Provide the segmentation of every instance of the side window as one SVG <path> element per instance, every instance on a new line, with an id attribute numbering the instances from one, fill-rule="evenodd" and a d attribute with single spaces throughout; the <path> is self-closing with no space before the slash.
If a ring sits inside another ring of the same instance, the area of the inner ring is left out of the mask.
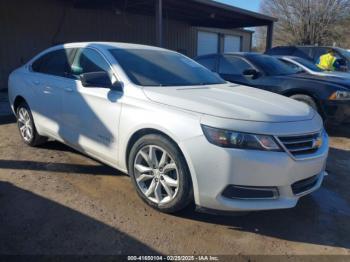
<path id="1" fill-rule="evenodd" d="M 286 60 L 280 59 L 281 63 L 282 62 L 289 67 L 296 70 L 302 70 L 302 68 L 295 64 L 291 62 Z"/>
<path id="2" fill-rule="evenodd" d="M 216 70 L 216 61 L 217 61 L 216 57 L 203 57 L 205 58 L 201 58 L 196 61 L 210 70 L 215 72 Z"/>
<path id="3" fill-rule="evenodd" d="M 85 49 L 79 49 L 72 65 L 72 71 L 75 76 L 79 76 L 81 74 L 85 73 L 98 72 L 102 71 L 110 73 L 110 67 L 106 60 L 96 51 L 92 49 L 87 48 Z"/>
<path id="4" fill-rule="evenodd" d="M 70 58 L 72 53 L 72 49 L 59 49 L 61 50 L 56 50 L 48 53 L 42 56 L 35 61 L 32 65 L 32 70 L 35 72 L 57 76 L 64 77 L 70 77 L 71 75 L 70 64 Z"/>
<path id="5" fill-rule="evenodd" d="M 219 70 L 219 74 L 224 74 L 239 75 L 243 74 L 244 71 L 248 69 L 252 69 L 252 66 L 248 63 L 242 59 L 238 57 L 230 56 L 220 57 Z"/>

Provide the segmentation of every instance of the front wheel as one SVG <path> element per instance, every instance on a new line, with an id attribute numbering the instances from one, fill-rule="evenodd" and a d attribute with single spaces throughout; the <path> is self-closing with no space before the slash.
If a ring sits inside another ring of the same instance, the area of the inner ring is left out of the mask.
<path id="1" fill-rule="evenodd" d="M 146 135 L 138 140 L 134 145 L 130 153 L 128 166 L 130 175 L 135 186 L 138 194 L 147 204 L 163 212 L 170 213 L 176 212 L 186 207 L 193 200 L 193 193 L 191 180 L 187 165 L 185 160 L 177 146 L 170 140 L 160 135 Z"/>
<path id="2" fill-rule="evenodd" d="M 321 111 L 316 102 L 311 96 L 300 94 L 295 94 L 297 95 L 293 95 L 289 98 L 296 100 L 300 102 L 302 102 L 308 105 L 312 108 L 317 112 L 319 113 L 319 114 L 322 118 L 324 122 L 324 125 L 327 125 L 328 123 L 327 119 L 324 113 Z"/>
<path id="3" fill-rule="evenodd" d="M 295 94 L 297 95 L 292 95 L 290 98 L 306 104 L 313 108 L 314 110 L 320 113 L 318 109 L 317 105 L 315 101 L 312 97 L 308 96 L 309 95 Z"/>

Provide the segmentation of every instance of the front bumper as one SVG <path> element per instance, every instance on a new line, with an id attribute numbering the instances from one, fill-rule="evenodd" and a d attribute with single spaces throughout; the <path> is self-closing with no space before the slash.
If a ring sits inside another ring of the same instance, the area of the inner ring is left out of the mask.
<path id="1" fill-rule="evenodd" d="M 185 142 L 185 146 L 191 158 L 189 164 L 192 173 L 195 177 L 195 183 L 197 187 L 195 191 L 195 198 L 197 206 L 204 209 L 224 211 L 252 211 L 291 208 L 297 204 L 299 198 L 316 190 L 320 187 L 326 174 L 325 167 L 328 154 L 328 138 L 326 133 L 322 147 L 315 152 L 302 159 L 294 159 L 286 152 L 269 152 L 249 150 L 231 149 L 222 148 L 209 143 L 203 135 Z M 225 197 L 223 193 L 229 185 L 258 188 L 277 188 L 278 194 L 276 197 L 268 199 L 236 199 Z M 312 177 L 316 177 L 315 183 L 311 187 L 307 187 L 304 191 L 293 192 L 293 184 L 304 181 Z"/>
<path id="2" fill-rule="evenodd" d="M 321 105 L 323 113 L 325 117 L 330 123 L 339 124 L 346 123 L 350 123 L 350 102 L 349 100 L 341 101 L 337 101 L 325 100 L 327 101 L 323 101 Z"/>

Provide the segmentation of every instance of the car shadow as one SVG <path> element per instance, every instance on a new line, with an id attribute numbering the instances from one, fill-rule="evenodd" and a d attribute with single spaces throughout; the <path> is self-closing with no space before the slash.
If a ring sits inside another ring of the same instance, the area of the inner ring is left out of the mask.
<path id="1" fill-rule="evenodd" d="M 0 125 L 4 125 L 9 124 L 17 122 L 16 121 L 15 117 L 12 115 L 7 115 L 5 116 L 0 116 Z"/>
<path id="2" fill-rule="evenodd" d="M 229 216 L 217 215 L 194 212 L 192 208 L 188 208 L 177 215 L 182 218 L 199 221 L 216 225 L 221 225 L 226 226 L 230 229 L 262 235 L 295 242 L 314 244 L 336 247 L 346 248 L 350 248 L 350 193 L 349 189 L 350 179 L 349 173 L 350 167 L 350 151 L 331 148 L 330 155 L 327 168 L 330 174 L 325 179 L 323 186 L 317 191 L 308 196 L 301 198 L 297 206 L 292 209 L 244 213 L 233 213 Z"/>
<path id="3" fill-rule="evenodd" d="M 92 165 L 72 164 L 64 163 L 42 162 L 35 161 L 17 160 L 4 160 L 0 159 L 0 169 L 9 169 L 26 170 L 39 171 L 50 172 L 69 173 L 93 175 L 123 175 L 122 173 L 114 169 L 102 164 L 100 165 Z"/>
<path id="4" fill-rule="evenodd" d="M 12 184 L 5 182 L 0 182 L 0 254 L 5 255 L 100 255 L 108 256 L 109 255 L 157 255 L 159 253 L 136 239 L 112 227 L 74 210 L 51 200 L 17 187 Z"/>
<path id="5" fill-rule="evenodd" d="M 344 124 L 342 125 L 337 125 L 339 126 L 332 125 L 328 125 L 326 128 L 329 135 L 333 137 L 339 137 L 350 138 L 350 124 Z"/>
<path id="6" fill-rule="evenodd" d="M 86 158 L 90 159 L 99 164 L 100 165 L 89 165 L 68 163 L 46 162 L 33 161 L 29 160 L 24 160 L 0 159 L 0 169 L 10 169 L 25 170 L 53 172 L 63 173 L 78 174 L 84 174 L 98 176 L 98 175 L 119 176 L 125 176 L 127 175 L 116 169 L 104 164 L 98 160 L 94 159 L 89 156 L 79 152 L 72 148 L 62 143 L 55 141 L 49 141 L 39 146 L 38 149 L 42 149 L 46 150 L 68 152 L 81 155 Z"/>
<path id="7" fill-rule="evenodd" d="M 44 149 L 52 151 L 56 151 L 69 152 L 80 154 L 81 153 L 71 147 L 68 146 L 60 142 L 53 140 L 52 140 L 38 146 L 38 148 Z"/>

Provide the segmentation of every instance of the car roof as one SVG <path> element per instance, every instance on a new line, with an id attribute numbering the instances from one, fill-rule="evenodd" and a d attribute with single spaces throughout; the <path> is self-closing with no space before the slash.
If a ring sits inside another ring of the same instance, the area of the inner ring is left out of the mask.
<path id="1" fill-rule="evenodd" d="M 317 48 L 332 49 L 337 51 L 338 50 L 347 50 L 347 49 L 339 47 L 329 46 L 321 46 L 303 45 L 291 45 L 287 46 L 276 46 L 268 50 L 266 53 L 269 53 L 270 50 L 283 49 L 289 49 L 290 52 L 294 51 L 298 49 L 305 48 L 312 48 L 310 49 Z"/>
<path id="2" fill-rule="evenodd" d="M 278 58 L 294 60 L 297 59 L 305 59 L 300 57 L 295 56 L 285 55 L 275 55 L 274 57 Z"/>
<path id="3" fill-rule="evenodd" d="M 265 54 L 263 54 L 255 52 L 229 52 L 227 53 L 216 53 L 204 55 L 201 55 L 194 58 L 196 59 L 200 59 L 208 57 L 219 56 L 232 55 L 244 57 L 260 55 L 263 56 L 265 56 Z M 268 56 L 267 54 L 266 56 Z"/>
<path id="4" fill-rule="evenodd" d="M 77 42 L 73 43 L 67 43 L 59 45 L 57 45 L 51 48 L 57 49 L 58 48 L 81 48 L 92 47 L 104 49 L 111 49 L 115 48 L 122 49 L 142 49 L 146 50 L 171 51 L 166 49 L 153 46 L 144 45 L 138 44 L 127 43 L 117 42 Z"/>
<path id="5" fill-rule="evenodd" d="M 338 47 L 328 46 L 322 46 L 306 45 L 288 45 L 284 46 L 276 46 L 271 49 L 276 48 L 300 48 L 304 47 L 309 48 L 336 48 Z"/>
<path id="6" fill-rule="evenodd" d="M 255 52 L 228 52 L 226 53 L 221 54 L 224 55 L 237 55 L 241 56 L 254 55 L 263 55 L 263 54 Z"/>

